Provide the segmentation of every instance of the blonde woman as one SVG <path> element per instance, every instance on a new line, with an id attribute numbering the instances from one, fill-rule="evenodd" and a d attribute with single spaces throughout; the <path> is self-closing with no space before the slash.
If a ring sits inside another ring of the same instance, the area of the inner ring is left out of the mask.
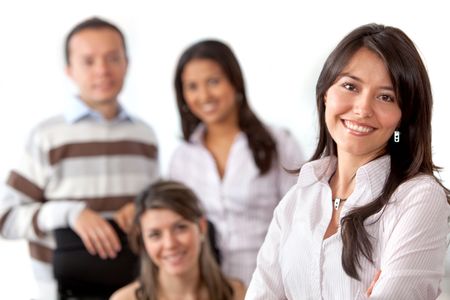
<path id="1" fill-rule="evenodd" d="M 183 184 L 172 181 L 159 181 L 152 185 L 137 198 L 135 223 L 131 237 L 131 242 L 140 254 L 141 260 L 141 270 L 139 278 L 134 282 L 124 287 L 112 295 L 111 300 L 163 300 L 181 299 L 212 300 L 239 300 L 244 298 L 245 288 L 241 282 L 225 278 L 211 253 L 207 232 L 207 223 L 196 195 Z"/>

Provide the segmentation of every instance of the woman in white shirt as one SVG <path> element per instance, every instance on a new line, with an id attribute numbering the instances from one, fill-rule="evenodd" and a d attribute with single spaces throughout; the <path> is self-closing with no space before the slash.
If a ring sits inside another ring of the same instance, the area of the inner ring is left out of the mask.
<path id="1" fill-rule="evenodd" d="M 229 47 L 222 42 L 211 40 L 196 43 L 183 52 L 179 60 L 175 76 L 175 87 L 184 140 L 172 157 L 169 173 L 170 177 L 186 184 L 194 190 L 201 200 L 206 210 L 207 217 L 215 224 L 218 234 L 218 243 L 222 256 L 221 267 L 227 276 L 241 279 L 247 285 L 256 265 L 256 256 L 266 233 L 275 208 L 281 198 L 296 181 L 296 176 L 288 173 L 285 169 L 297 169 L 302 161 L 302 155 L 294 138 L 286 131 L 264 125 L 250 109 L 247 99 L 243 77 L 238 61 Z"/>
<path id="2" fill-rule="evenodd" d="M 245 299 L 363 299 L 369 297 L 375 299 L 435 299 L 439 294 L 439 284 L 444 272 L 444 258 L 447 246 L 448 220 L 450 212 L 448 201 L 449 192 L 432 173 L 437 170 L 431 158 L 431 122 L 432 100 L 430 84 L 425 67 L 412 41 L 400 29 L 374 24 L 369 24 L 355 29 L 342 40 L 327 59 L 318 80 L 316 90 L 320 127 L 319 142 L 312 160 L 301 168 L 298 182 L 287 194 L 277 207 L 265 241 L 258 255 L 257 266 Z"/>
<path id="3" fill-rule="evenodd" d="M 112 295 L 111 300 L 180 300 L 185 299 L 208 300 L 243 300 L 245 292 L 245 287 L 241 282 L 229 279 L 224 276 L 212 255 L 207 233 L 207 222 L 197 197 L 191 190 L 181 183 L 172 181 L 158 181 L 150 186 L 137 197 L 136 204 L 136 213 L 130 236 L 130 240 L 136 252 L 140 254 L 141 266 L 138 279 L 117 291 Z"/>

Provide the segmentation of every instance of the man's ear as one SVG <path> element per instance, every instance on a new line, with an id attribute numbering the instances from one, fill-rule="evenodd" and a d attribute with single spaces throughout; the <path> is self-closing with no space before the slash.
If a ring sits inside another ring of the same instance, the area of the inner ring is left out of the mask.
<path id="1" fill-rule="evenodd" d="M 72 73 L 72 69 L 70 65 L 68 64 L 65 66 L 65 70 L 64 70 L 67 76 L 72 79 L 73 78 Z"/>
<path id="2" fill-rule="evenodd" d="M 125 70 L 125 74 L 127 74 L 129 66 L 129 59 L 127 56 L 125 59 L 126 68 Z"/>

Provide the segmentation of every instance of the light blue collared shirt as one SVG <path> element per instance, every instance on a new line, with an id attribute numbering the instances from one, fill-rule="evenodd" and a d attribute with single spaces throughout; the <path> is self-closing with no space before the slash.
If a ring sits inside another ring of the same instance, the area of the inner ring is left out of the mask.
<path id="1" fill-rule="evenodd" d="M 77 96 L 72 98 L 69 103 L 68 107 L 64 113 L 64 115 L 67 121 L 72 124 L 85 119 L 90 119 L 100 123 L 101 122 L 111 122 L 132 121 L 131 116 L 125 111 L 121 105 L 119 105 L 118 110 L 118 115 L 114 119 L 110 120 L 106 120 L 99 112 L 94 110 L 89 107 Z"/>

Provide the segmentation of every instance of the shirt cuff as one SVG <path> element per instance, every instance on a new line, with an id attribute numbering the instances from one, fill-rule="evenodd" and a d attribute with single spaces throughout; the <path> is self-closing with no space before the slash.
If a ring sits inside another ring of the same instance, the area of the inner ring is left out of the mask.
<path id="1" fill-rule="evenodd" d="M 52 201 L 46 203 L 42 205 L 38 214 L 37 221 L 38 226 L 41 231 L 46 232 L 52 231 L 58 228 L 64 228 L 69 227 L 73 228 L 73 224 L 80 213 L 86 206 L 85 202 L 71 201 Z"/>

